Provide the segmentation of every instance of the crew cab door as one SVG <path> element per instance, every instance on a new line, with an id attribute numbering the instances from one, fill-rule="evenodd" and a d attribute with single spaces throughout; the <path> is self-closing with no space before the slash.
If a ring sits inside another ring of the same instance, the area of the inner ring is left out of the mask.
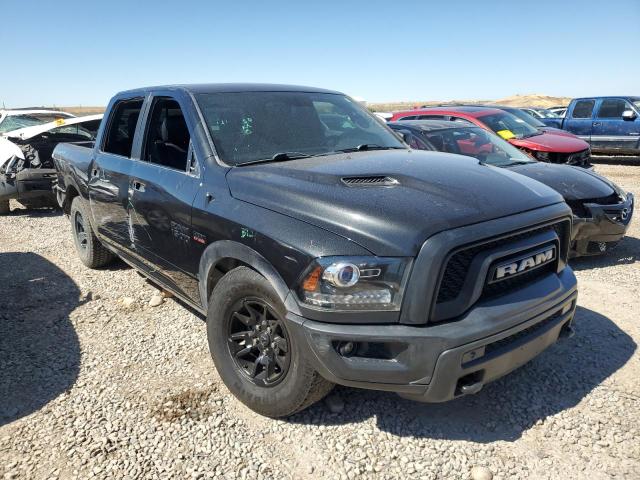
<path id="1" fill-rule="evenodd" d="M 94 154 L 88 174 L 88 189 L 94 225 L 100 235 L 108 242 L 121 249 L 129 248 L 130 241 L 130 228 L 128 211 L 129 207 L 128 202 L 129 177 L 132 167 L 132 153 L 136 136 L 136 130 L 144 101 L 142 97 L 115 99 L 109 109 L 110 113 L 99 143 L 94 150 Z"/>
<path id="2" fill-rule="evenodd" d="M 575 102 L 572 109 L 570 108 L 565 119 L 564 124 L 565 129 L 582 139 L 590 143 L 591 139 L 594 108 L 596 103 L 595 99 L 580 99 Z"/>
<path id="3" fill-rule="evenodd" d="M 593 128 L 591 136 L 591 141 L 592 149 L 613 154 L 620 153 L 637 153 L 640 139 L 640 122 L 637 113 L 631 104 L 623 98 L 603 98 L 599 103 L 596 115 L 593 122 Z M 635 118 L 623 118 L 623 112 L 630 111 L 636 114 Z"/>
<path id="4" fill-rule="evenodd" d="M 132 229 L 132 241 L 136 253 L 157 268 L 151 273 L 161 282 L 192 300 L 198 300 L 197 268 L 199 258 L 191 227 L 192 205 L 200 184 L 200 170 L 192 147 L 190 131 L 183 114 L 184 110 L 177 99 L 169 95 L 152 97 L 145 121 L 140 160 L 135 162 L 131 171 L 128 188 L 128 199 Z"/>

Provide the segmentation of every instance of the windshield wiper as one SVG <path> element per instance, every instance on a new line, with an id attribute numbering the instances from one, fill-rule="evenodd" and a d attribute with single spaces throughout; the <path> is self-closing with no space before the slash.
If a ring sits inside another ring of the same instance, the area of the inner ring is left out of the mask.
<path id="1" fill-rule="evenodd" d="M 359 151 L 376 150 L 399 149 L 405 149 L 405 147 L 397 146 L 383 146 L 376 144 L 361 144 L 356 147 L 346 148 L 337 150 L 337 152 L 341 152 L 345 153 Z"/>
<path id="2" fill-rule="evenodd" d="M 507 167 L 521 165 L 525 165 L 530 163 L 534 163 L 533 161 L 523 160 L 514 160 L 511 162 L 509 162 L 505 164 L 499 165 L 501 167 Z"/>
<path id="3" fill-rule="evenodd" d="M 519 138 L 529 138 L 535 136 L 542 135 L 544 132 L 540 130 L 537 131 L 537 132 L 526 135 L 524 135 L 521 137 Z"/>
<path id="4" fill-rule="evenodd" d="M 300 152 L 278 152 L 271 157 L 257 160 L 240 163 L 236 166 L 242 166 L 255 164 L 277 162 L 297 159 L 306 158 L 314 156 Z"/>

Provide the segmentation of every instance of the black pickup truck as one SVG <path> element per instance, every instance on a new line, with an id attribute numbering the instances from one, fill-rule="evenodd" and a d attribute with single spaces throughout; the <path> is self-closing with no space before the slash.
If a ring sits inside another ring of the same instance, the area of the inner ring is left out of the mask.
<path id="1" fill-rule="evenodd" d="M 413 151 L 357 102 L 335 91 L 278 85 L 223 84 L 147 88 L 119 93 L 111 100 L 93 147 L 61 143 L 54 151 L 59 204 L 70 217 L 77 252 L 87 267 L 101 267 L 116 255 L 206 317 L 210 351 L 221 378 L 233 394 L 255 411 L 271 417 L 289 416 L 323 397 L 334 384 L 391 391 L 415 400 L 438 402 L 477 392 L 487 383 L 524 364 L 570 330 L 577 299 L 576 277 L 567 265 L 572 213 L 559 194 L 534 180 L 463 157 L 443 153 Z"/>

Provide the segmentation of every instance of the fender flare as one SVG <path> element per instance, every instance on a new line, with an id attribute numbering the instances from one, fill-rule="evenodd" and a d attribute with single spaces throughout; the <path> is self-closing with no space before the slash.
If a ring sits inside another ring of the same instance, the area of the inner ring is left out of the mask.
<path id="1" fill-rule="evenodd" d="M 207 296 L 209 277 L 209 273 L 216 265 L 219 261 L 225 258 L 232 258 L 242 262 L 250 266 L 267 279 L 271 284 L 284 304 L 289 293 L 289 288 L 275 268 L 261 255 L 256 251 L 246 245 L 230 240 L 221 240 L 212 243 L 206 248 L 202 255 L 200 260 L 198 273 L 199 283 L 199 291 L 202 305 L 206 313 L 208 306 L 208 300 Z"/>

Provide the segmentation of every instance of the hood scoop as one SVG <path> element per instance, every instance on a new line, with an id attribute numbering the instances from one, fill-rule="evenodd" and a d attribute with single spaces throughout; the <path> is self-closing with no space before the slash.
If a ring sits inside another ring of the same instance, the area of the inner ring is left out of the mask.
<path id="1" fill-rule="evenodd" d="M 391 177 L 382 175 L 372 175 L 370 176 L 356 176 L 342 177 L 341 181 L 346 185 L 350 187 L 366 187 L 389 186 L 394 186 L 400 184 L 397 180 Z"/>

